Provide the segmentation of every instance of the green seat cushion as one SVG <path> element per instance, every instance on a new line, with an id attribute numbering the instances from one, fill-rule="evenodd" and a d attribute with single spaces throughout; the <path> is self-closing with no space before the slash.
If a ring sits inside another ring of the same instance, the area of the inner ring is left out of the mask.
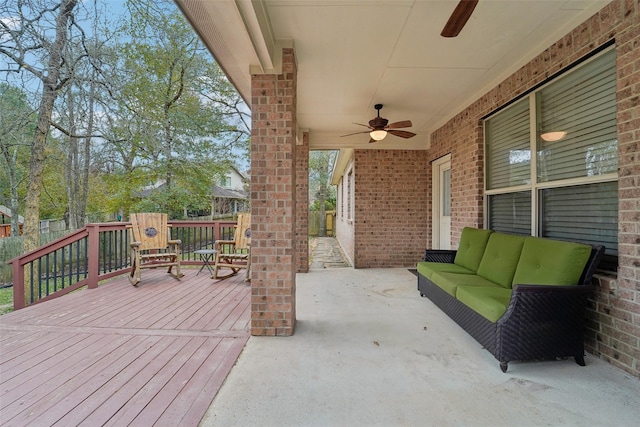
<path id="1" fill-rule="evenodd" d="M 477 271 L 478 275 L 486 279 L 496 283 L 505 288 L 511 288 L 513 279 L 518 263 L 524 243 L 527 237 L 500 233 L 495 232 L 490 236 L 483 256 Z"/>
<path id="2" fill-rule="evenodd" d="M 494 232 L 491 230 L 478 229 L 467 227 L 462 230 L 460 242 L 455 256 L 454 263 L 474 272 L 476 272 L 482 258 L 489 236 Z"/>
<path id="3" fill-rule="evenodd" d="M 474 274 L 474 272 L 456 264 L 450 263 L 428 262 L 421 261 L 423 262 L 418 262 L 417 267 L 418 272 L 427 278 L 431 279 L 433 272 L 447 272 L 465 274 Z"/>
<path id="4" fill-rule="evenodd" d="M 446 272 L 433 272 L 432 276 L 430 280 L 450 295 L 456 297 L 457 288 L 462 285 L 488 287 L 499 287 L 499 286 L 475 274 L 466 274 Z"/>
<path id="5" fill-rule="evenodd" d="M 588 245 L 527 236 L 513 280 L 513 284 L 528 284 L 565 285 L 577 285 L 586 264 L 590 256 L 592 248 Z"/>
<path id="6" fill-rule="evenodd" d="M 503 316 L 508 306 L 511 296 L 512 290 L 498 286 L 494 287 L 484 287 L 463 285 L 458 287 L 457 292 L 457 299 L 476 312 L 490 321 L 494 323 Z"/>

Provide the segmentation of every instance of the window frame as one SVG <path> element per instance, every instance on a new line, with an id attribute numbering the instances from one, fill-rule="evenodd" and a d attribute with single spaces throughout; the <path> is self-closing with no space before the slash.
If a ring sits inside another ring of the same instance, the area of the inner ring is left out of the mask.
<path id="1" fill-rule="evenodd" d="M 561 72 L 554 75 L 544 82 L 518 97 L 499 109 L 482 118 L 483 132 L 483 151 L 484 155 L 483 174 L 483 224 L 486 229 L 490 226 L 489 196 L 511 193 L 529 191 L 531 196 L 531 236 L 540 236 L 540 226 L 543 213 L 541 212 L 542 206 L 540 198 L 541 192 L 546 189 L 561 188 L 583 185 L 612 182 L 618 182 L 619 178 L 617 171 L 599 175 L 578 177 L 546 181 L 538 181 L 538 139 L 539 119 L 541 115 L 538 94 L 548 86 L 582 68 L 597 58 L 614 51 L 613 46 L 607 45 L 590 56 L 569 67 Z M 488 147 L 487 123 L 504 111 L 521 101 L 526 102 L 522 99 L 528 99 L 529 119 L 529 128 L 530 176 L 529 183 L 498 188 L 488 189 L 489 175 L 488 164 L 489 160 Z M 610 258 L 614 258 L 617 266 L 617 256 L 611 254 Z M 610 261 L 607 269 L 615 268 Z M 619 142 L 616 150 L 619 150 Z"/>

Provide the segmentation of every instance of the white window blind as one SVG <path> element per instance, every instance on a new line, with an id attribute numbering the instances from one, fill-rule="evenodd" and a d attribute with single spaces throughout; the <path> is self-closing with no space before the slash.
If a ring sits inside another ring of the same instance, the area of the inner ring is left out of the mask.
<path id="1" fill-rule="evenodd" d="M 546 182 L 564 179 L 596 176 L 616 172 L 617 168 L 617 138 L 616 129 L 615 52 L 612 50 L 596 58 L 586 65 L 563 77 L 543 88 L 536 97 L 539 107 L 539 132 L 558 131 L 568 132 L 560 141 L 548 142 L 538 138 L 538 182 Z"/>
<path id="2" fill-rule="evenodd" d="M 545 189 L 541 190 L 540 197 L 540 203 L 544 214 L 541 220 L 541 234 L 548 237 L 591 244 L 596 243 L 605 245 L 608 254 L 617 256 L 618 211 L 617 206 L 617 182 L 607 182 L 594 184 Z"/>
<path id="3" fill-rule="evenodd" d="M 489 209 L 488 228 L 496 231 L 524 235 L 531 235 L 531 191 L 509 193 L 492 195 L 488 198 Z"/>
<path id="4" fill-rule="evenodd" d="M 487 160 L 487 189 L 496 189 L 526 184 L 530 182 L 530 130 L 529 103 L 527 97 L 485 123 Z"/>

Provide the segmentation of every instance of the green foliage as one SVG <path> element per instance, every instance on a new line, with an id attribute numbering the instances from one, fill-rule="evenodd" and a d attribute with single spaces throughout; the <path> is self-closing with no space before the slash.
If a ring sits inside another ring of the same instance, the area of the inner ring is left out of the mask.
<path id="1" fill-rule="evenodd" d="M 323 202 L 325 202 L 325 209 L 326 211 L 335 210 L 336 208 L 336 200 L 334 196 L 333 198 L 327 199 Z M 320 210 L 320 202 L 319 200 L 315 200 L 314 202 L 309 205 L 309 210 L 312 211 L 316 211 Z"/>
<path id="2" fill-rule="evenodd" d="M 86 194 L 86 213 L 95 218 L 147 209 L 168 211 L 175 219 L 184 216 L 185 210 L 203 210 L 210 206 L 211 184 L 233 164 L 246 163 L 249 149 L 249 110 L 172 0 L 135 0 L 127 3 L 128 16 L 124 19 L 104 14 L 108 0 L 85 3 L 74 11 L 74 25 L 68 27 L 69 42 L 62 71 L 69 80 L 56 103 L 52 119 L 67 128 L 67 133 L 52 127 L 47 142 L 39 218 L 63 218 L 74 198 L 83 197 L 77 186 L 82 176 L 82 159 L 87 159 L 88 187 Z M 26 72 L 23 68 L 18 75 L 0 71 L 3 81 L 17 81 L 16 86 L 0 83 L 0 141 L 4 146 L 8 140 L 22 141 L 22 145 L 16 145 L 16 161 L 20 201 L 25 197 L 29 166 L 30 144 L 34 136 L 35 113 L 27 101 L 40 98 L 41 89 L 23 84 Z M 89 153 L 80 152 L 80 163 L 73 155 L 69 123 L 74 123 L 78 141 L 83 142 L 89 116 L 94 118 Z M 8 205 L 10 183 L 5 160 L 0 160 L 0 203 Z M 43 38 L 53 35 L 46 20 L 38 21 L 38 11 L 34 9 L 34 19 L 28 23 L 41 33 Z M 9 115 L 27 117 L 31 122 L 18 126 L 16 133 L 5 130 Z M 151 193 L 147 201 L 141 195 L 143 187 L 165 181 L 166 189 Z M 78 62 L 66 60 L 76 54 L 76 50 L 84 55 Z M 34 59 L 33 68 L 42 69 L 45 64 Z M 97 108 L 93 114 L 89 114 L 89 98 Z M 34 6 L 46 8 L 47 2 Z"/>
<path id="3" fill-rule="evenodd" d="M 6 288 L 0 288 L 0 315 L 8 313 L 13 311 L 13 287 L 8 287 Z"/>
<path id="4" fill-rule="evenodd" d="M 28 102 L 27 94 L 18 87 L 5 83 L 0 83 L 0 204 L 9 205 L 11 185 L 16 185 L 19 199 L 23 199 L 26 189 L 25 185 L 28 169 L 31 139 L 35 128 L 35 114 Z M 15 174 L 15 182 L 11 183 L 10 171 L 13 167 Z"/>

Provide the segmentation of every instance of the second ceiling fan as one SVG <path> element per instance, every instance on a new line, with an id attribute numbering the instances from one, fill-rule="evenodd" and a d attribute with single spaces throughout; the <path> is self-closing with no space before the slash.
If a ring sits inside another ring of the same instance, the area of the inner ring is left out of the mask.
<path id="1" fill-rule="evenodd" d="M 461 0 L 457 5 L 450 17 L 441 33 L 441 36 L 449 38 L 457 36 L 466 24 L 475 8 L 479 0 Z"/>
<path id="2" fill-rule="evenodd" d="M 412 127 L 412 123 L 410 120 L 406 120 L 392 123 L 389 124 L 387 119 L 380 117 L 380 111 L 384 105 L 380 104 L 377 104 L 373 107 L 377 110 L 377 117 L 376 117 L 369 121 L 369 125 L 366 125 L 358 123 L 353 123 L 368 128 L 368 130 L 345 135 L 341 135 L 344 137 L 359 134 L 369 133 L 370 137 L 370 143 L 382 140 L 389 134 L 403 138 L 411 138 L 417 134 L 408 131 L 398 130 L 400 128 Z"/>

